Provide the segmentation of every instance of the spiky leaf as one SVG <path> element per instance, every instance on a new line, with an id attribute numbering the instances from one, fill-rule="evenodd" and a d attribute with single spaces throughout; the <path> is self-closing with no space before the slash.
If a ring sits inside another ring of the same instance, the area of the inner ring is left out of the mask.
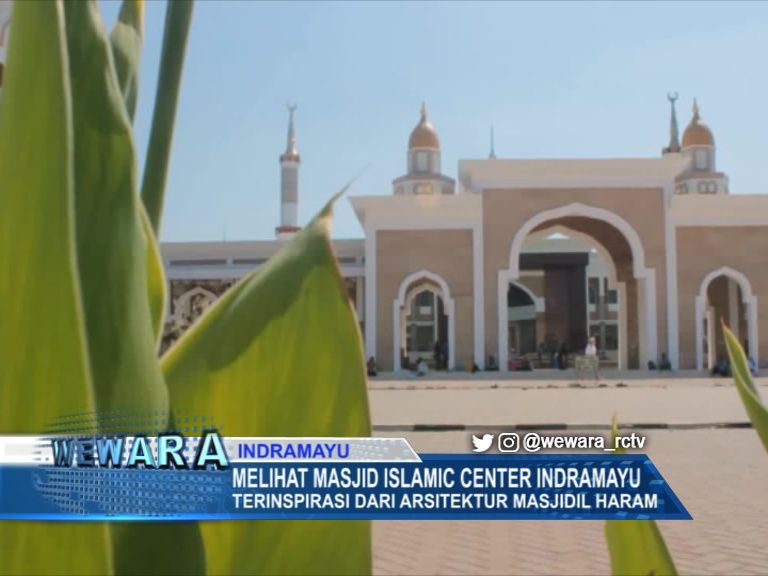
<path id="1" fill-rule="evenodd" d="M 158 236 L 160 229 L 175 121 L 187 41 L 194 5 L 191 0 L 177 0 L 167 3 L 164 36 L 154 111 L 143 178 L 141 195 L 146 208 L 148 217 L 154 231 Z"/>
<path id="2" fill-rule="evenodd" d="M 0 194 L 0 261 L 6 264 L 0 280 L 0 432 L 40 434 L 58 415 L 92 411 L 93 405 L 75 260 L 74 239 L 70 94 L 62 6 L 52 2 L 16 2 L 0 114 L 0 173 L 3 182 Z M 0 574 L 38 574 L 59 573 L 102 574 L 110 570 L 108 535 L 104 525 L 69 525 L 34 522 L 0 522 Z"/>
<path id="3" fill-rule="evenodd" d="M 94 382 L 96 405 L 100 414 L 119 411 L 146 417 L 144 429 L 124 429 L 119 432 L 158 433 L 152 422 L 169 414 L 168 397 L 156 352 L 156 332 L 152 322 L 147 273 L 147 258 L 153 239 L 143 230 L 142 209 L 137 190 L 135 158 L 130 123 L 119 87 L 110 45 L 102 25 L 95 2 L 69 2 L 65 9 L 73 107 L 76 240 L 78 269 L 81 284 L 91 371 Z M 116 524 L 111 526 L 115 570 L 119 573 L 194 573 L 202 571 L 202 550 L 198 528 L 193 524 L 167 524 L 148 526 L 136 524 Z M 166 549 L 185 549 L 184 555 L 148 554 L 156 546 Z"/>
<path id="4" fill-rule="evenodd" d="M 144 0 L 123 0 L 117 21 L 110 35 L 110 39 L 119 86 L 124 100 L 129 118 L 133 121 L 138 97 L 140 59 L 142 47 Z"/>
<path id="5" fill-rule="evenodd" d="M 162 359 L 174 410 L 211 416 L 227 436 L 368 436 L 370 432 L 364 359 L 358 326 L 339 274 L 327 234 L 330 221 L 330 205 L 258 272 L 239 282 L 202 317 Z M 367 521 L 273 521 L 269 522 L 219 522 L 202 524 L 209 573 L 250 574 L 362 574 L 371 572 L 370 527 Z"/>
<path id="6" fill-rule="evenodd" d="M 612 572 L 616 576 L 673 576 L 678 573 L 665 541 L 655 521 L 651 520 L 611 520 L 606 522 L 605 527 L 606 538 L 610 555 Z M 612 443 L 618 432 L 618 425 L 615 415 L 612 421 Z M 624 449 L 620 447 L 616 450 L 617 454 L 623 453 Z"/>
<path id="7" fill-rule="evenodd" d="M 752 379 L 745 353 L 737 338 L 727 326 L 723 325 L 723 329 L 733 375 L 736 386 L 747 413 L 754 427 L 767 452 L 768 450 L 768 410 L 761 400 L 758 388 Z"/>
<path id="8" fill-rule="evenodd" d="M 110 40 L 118 83 L 129 118 L 133 121 L 137 97 L 142 45 L 144 4 L 142 0 L 123 0 L 118 19 L 110 35 Z M 158 344 L 162 335 L 166 299 L 166 280 L 159 248 L 145 209 L 142 204 L 142 228 L 147 246 L 147 278 L 152 322 Z"/>

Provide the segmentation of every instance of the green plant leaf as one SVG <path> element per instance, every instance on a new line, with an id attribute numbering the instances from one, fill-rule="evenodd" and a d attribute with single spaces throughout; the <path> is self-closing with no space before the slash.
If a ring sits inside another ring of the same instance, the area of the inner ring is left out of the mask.
<path id="1" fill-rule="evenodd" d="M 72 178 L 71 113 L 62 5 L 54 2 L 16 2 L 14 8 L 0 118 L 0 172 L 3 181 L 0 196 L 0 258 L 6 267 L 0 278 L 0 430 L 4 433 L 40 434 L 60 415 L 92 411 L 93 403 L 75 263 Z M 110 570 L 107 528 L 99 524 L 73 525 L 36 522 L 0 522 L 0 574 L 88 573 L 102 574 Z"/>
<path id="2" fill-rule="evenodd" d="M 768 408 L 762 403 L 758 389 L 753 380 L 750 372 L 747 359 L 743 349 L 737 338 L 728 327 L 723 324 L 723 329 L 735 383 L 739 394 L 749 417 L 767 452 L 768 450 Z"/>
<path id="3" fill-rule="evenodd" d="M 143 0 L 123 0 L 117 21 L 110 36 L 110 41 L 112 49 L 118 81 L 129 118 L 133 121 L 138 95 L 139 75 L 143 30 L 143 15 L 144 7 Z"/>
<path id="4" fill-rule="evenodd" d="M 612 572 L 616 576 L 655 576 L 676 575 L 677 571 L 662 534 L 654 520 L 608 520 L 605 525 L 606 538 L 610 555 Z M 618 432 L 618 426 L 615 414 L 612 420 L 612 443 Z M 624 453 L 624 448 L 617 448 L 616 454 Z"/>
<path id="5" fill-rule="evenodd" d="M 119 16 L 110 36 L 110 40 L 118 82 L 128 115 L 132 122 L 134 117 L 138 92 L 138 85 L 142 46 L 144 0 L 123 0 Z M 147 275 L 151 315 L 156 341 L 159 344 L 162 335 L 167 293 L 165 274 L 159 247 L 144 207 L 142 203 L 141 212 L 142 228 L 147 246 Z"/>
<path id="6" fill-rule="evenodd" d="M 157 434 L 166 426 L 154 422 L 169 415 L 168 395 L 156 353 L 156 333 L 152 324 L 147 259 L 153 237 L 142 229 L 142 206 L 136 190 L 136 170 L 130 122 L 118 83 L 110 45 L 102 25 L 95 2 L 70 2 L 65 5 L 65 10 L 73 109 L 76 239 L 78 269 L 81 285 L 91 372 L 93 377 L 97 410 L 101 414 L 119 411 L 144 418 L 144 430 L 110 428 L 112 432 Z M 151 525 L 127 523 L 110 525 L 115 570 L 119 573 L 200 573 L 204 566 L 198 526 L 190 523 Z M 182 555 L 147 553 L 160 548 L 186 550 Z"/>
<path id="7" fill-rule="evenodd" d="M 131 129 L 116 79 L 110 48 L 94 1 L 65 3 L 73 105 L 76 233 L 79 271 L 82 289 L 92 373 L 95 385 L 97 408 L 101 411 L 132 409 L 139 413 L 168 413 L 167 392 L 156 356 L 147 287 L 146 266 L 147 241 L 142 229 L 140 204 L 136 191 L 136 171 Z"/>
<path id="8" fill-rule="evenodd" d="M 227 436 L 369 436 L 370 430 L 364 360 L 359 329 L 341 279 L 327 233 L 330 222 L 330 203 L 313 222 L 256 272 L 240 281 L 206 312 L 164 356 L 163 365 L 174 411 L 209 416 Z M 363 574 L 371 572 L 370 529 L 368 521 L 262 521 L 258 522 L 214 522 L 201 524 L 210 574 Z"/>
<path id="9" fill-rule="evenodd" d="M 654 520 L 614 520 L 606 522 L 605 532 L 611 559 L 612 574 L 616 576 L 660 576 L 677 574 L 675 566 L 662 535 Z"/>
<path id="10" fill-rule="evenodd" d="M 167 283 L 160 248 L 142 203 L 139 207 L 143 234 L 147 247 L 146 261 L 147 265 L 147 286 L 152 326 L 154 333 L 156 346 L 158 346 L 162 338 L 167 298 Z"/>
<path id="11" fill-rule="evenodd" d="M 191 0 L 176 0 L 167 3 L 164 36 L 153 116 L 142 185 L 141 195 L 153 230 L 159 236 L 174 127 L 187 41 L 194 5 Z"/>

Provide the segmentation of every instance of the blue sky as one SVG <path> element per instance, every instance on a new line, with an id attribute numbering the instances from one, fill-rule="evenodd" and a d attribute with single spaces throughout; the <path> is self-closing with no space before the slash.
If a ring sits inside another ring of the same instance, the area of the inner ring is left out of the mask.
<path id="1" fill-rule="evenodd" d="M 668 139 L 668 90 L 679 91 L 678 112 L 682 130 L 688 121 L 693 97 L 698 97 L 703 118 L 713 129 L 718 147 L 718 167 L 729 174 L 733 193 L 768 193 L 768 171 L 763 163 L 768 152 L 768 74 L 768 4 L 748 3 L 407 3 L 276 3 L 199 1 L 195 8 L 179 109 L 162 235 L 162 240 L 231 240 L 273 238 L 279 212 L 279 155 L 285 145 L 286 101 L 296 101 L 297 145 L 302 156 L 299 220 L 305 222 L 350 178 L 365 170 L 352 188 L 351 195 L 391 194 L 391 180 L 404 172 L 407 139 L 425 99 L 442 141 L 444 172 L 456 178 L 458 159 L 487 157 L 490 124 L 495 126 L 497 157 L 629 157 L 658 155 Z M 148 1 L 141 92 L 137 117 L 137 145 L 141 159 L 146 149 L 160 52 L 165 4 Z M 333 237 L 357 237 L 363 234 L 347 201 L 342 199 L 336 211 Z M 120 4 L 102 1 L 102 12 L 109 27 L 114 22 Z"/>

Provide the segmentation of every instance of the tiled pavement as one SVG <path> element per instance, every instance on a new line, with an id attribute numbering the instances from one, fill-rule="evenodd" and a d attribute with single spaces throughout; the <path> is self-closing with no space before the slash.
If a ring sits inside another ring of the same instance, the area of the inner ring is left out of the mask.
<path id="1" fill-rule="evenodd" d="M 768 456 L 751 429 L 698 429 L 694 430 L 655 430 L 648 433 L 648 453 L 695 519 L 685 522 L 661 522 L 660 526 L 681 574 L 695 575 L 718 574 L 768 575 Z M 421 522 L 374 522 L 374 572 L 378 575 L 423 574 L 610 574 L 610 569 L 602 522 L 533 521 Z M 418 452 L 468 451 L 469 432 L 377 432 L 382 436 L 406 435 Z M 691 404 L 678 407 L 685 411 L 697 410 Z"/>
<path id="2" fill-rule="evenodd" d="M 575 388 L 572 382 L 511 381 L 409 381 L 405 383 L 413 388 L 381 388 L 394 385 L 373 380 L 369 385 L 372 416 L 376 426 L 450 424 L 472 425 L 551 424 L 608 425 L 614 412 L 622 423 L 666 423 L 679 424 L 745 422 L 747 417 L 732 381 L 724 379 L 714 380 L 707 379 L 672 381 L 668 379 L 628 381 L 606 379 L 601 389 L 594 383 L 584 384 L 584 388 Z M 768 398 L 768 380 L 761 378 L 759 384 L 764 398 Z"/>

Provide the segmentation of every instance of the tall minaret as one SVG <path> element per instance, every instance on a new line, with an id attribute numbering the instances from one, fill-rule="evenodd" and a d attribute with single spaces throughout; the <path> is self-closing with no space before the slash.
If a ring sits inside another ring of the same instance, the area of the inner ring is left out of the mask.
<path id="1" fill-rule="evenodd" d="M 678 98 L 677 92 L 673 93 L 669 93 L 667 96 L 671 106 L 670 127 L 670 138 L 669 145 L 662 150 L 662 154 L 677 153 L 681 151 L 675 105 L 675 103 Z"/>
<path id="2" fill-rule="evenodd" d="M 296 149 L 296 140 L 293 116 L 297 105 L 288 105 L 289 121 L 286 150 L 280 157 L 281 175 L 281 206 L 280 225 L 276 229 L 277 238 L 289 238 L 300 229 L 297 223 L 298 215 L 298 181 L 300 157 Z"/>
<path id="3" fill-rule="evenodd" d="M 493 126 L 491 126 L 490 133 L 490 146 L 489 159 L 496 159 L 495 148 L 494 134 L 494 130 Z"/>

